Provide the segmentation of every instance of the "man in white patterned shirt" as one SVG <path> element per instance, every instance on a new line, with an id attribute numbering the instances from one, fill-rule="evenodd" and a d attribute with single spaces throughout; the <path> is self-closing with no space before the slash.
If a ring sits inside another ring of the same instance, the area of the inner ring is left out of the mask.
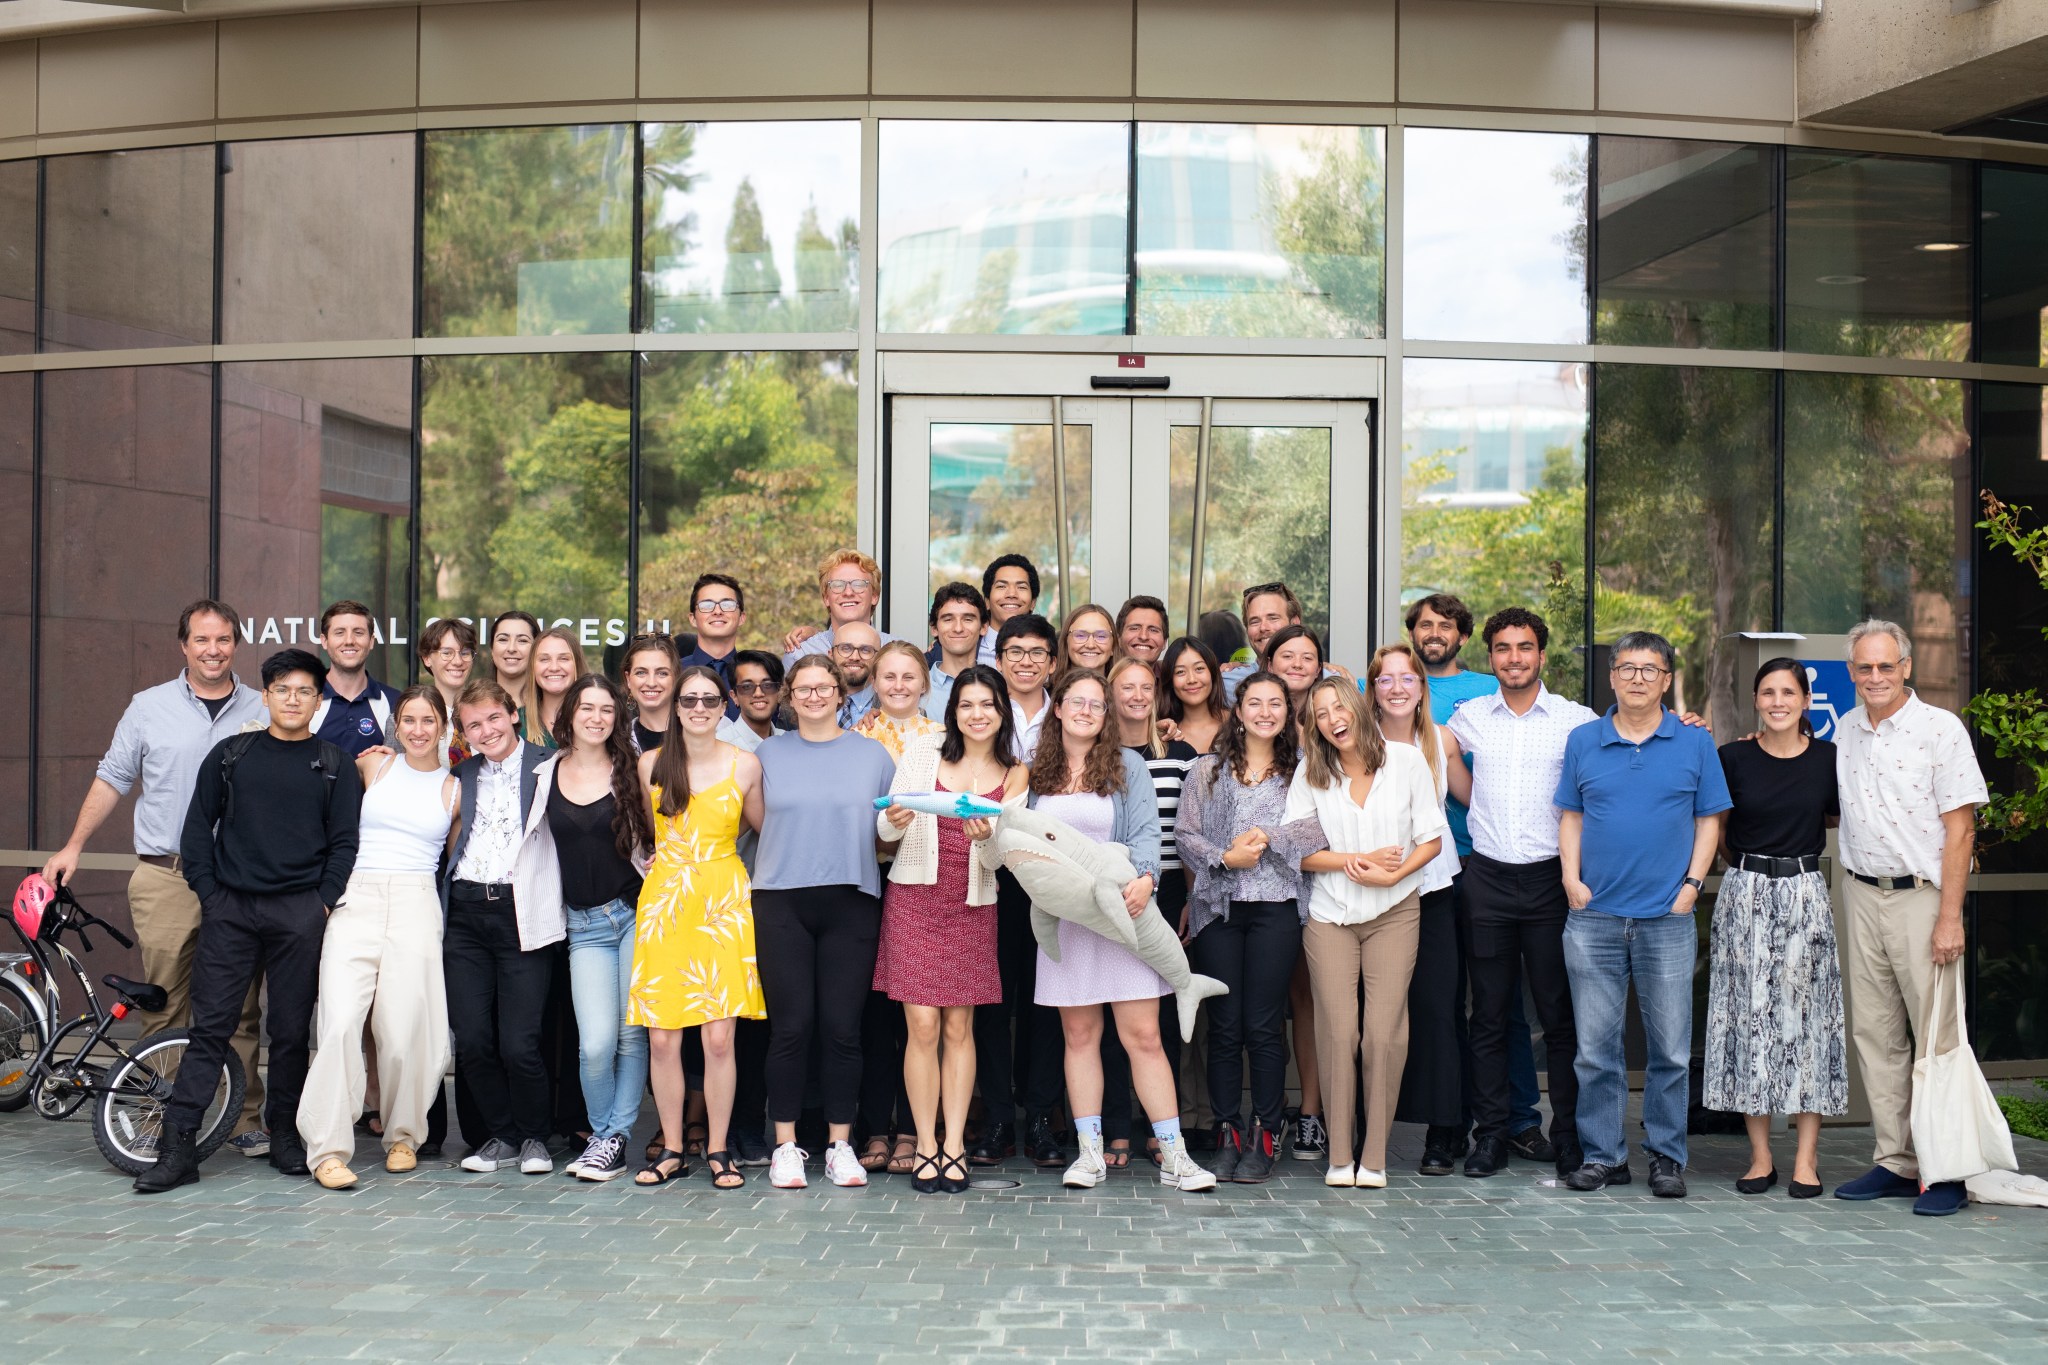
<path id="1" fill-rule="evenodd" d="M 1963 1181 L 1941 1182 L 1921 1190 L 1909 1121 L 1915 1037 L 1924 1037 L 1922 1014 L 1937 967 L 1958 963 L 1965 948 L 1962 906 L 1973 853 L 1975 808 L 1989 798 L 1965 725 L 1953 714 L 1922 702 L 1907 685 L 1912 669 L 1910 639 L 1899 625 L 1874 619 L 1853 627 L 1848 636 L 1850 670 L 1861 704 L 1842 718 L 1835 737 L 1841 814 L 1842 899 L 1846 925 L 1842 951 L 1850 987 L 1850 1029 L 1873 1119 L 1876 1163 L 1870 1172 L 1836 1188 L 1837 1197 L 1854 1200 L 1917 1196 L 1914 1213 L 1939 1216 L 1955 1213 L 1968 1203 Z"/>
<path id="2" fill-rule="evenodd" d="M 1474 765 L 1469 821 L 1474 853 L 1465 863 L 1465 883 L 1459 905 L 1471 992 L 1470 1037 L 1474 1145 L 1463 1170 L 1468 1177 L 1492 1176 L 1511 1159 L 1506 1130 L 1510 1109 L 1506 1046 L 1510 999 L 1519 974 L 1527 983 L 1543 1028 L 1552 1114 L 1550 1136 L 1560 1177 L 1583 1162 L 1576 1126 L 1575 1030 L 1562 938 L 1568 912 L 1558 845 L 1559 814 L 1555 797 L 1568 735 L 1597 716 L 1586 707 L 1548 692 L 1541 679 L 1549 628 L 1536 612 L 1512 606 L 1490 616 L 1482 630 L 1499 693 L 1466 701 L 1448 723 Z"/>
<path id="3" fill-rule="evenodd" d="M 546 839 L 535 840 L 546 856 L 520 857 L 530 834 L 545 829 L 542 769 L 552 755 L 520 739 L 510 696 L 492 680 L 476 679 L 465 685 L 456 704 L 456 721 L 474 753 L 452 770 L 461 787 L 461 823 L 443 892 L 446 915 L 443 949 L 449 1012 L 459 1069 L 492 1136 L 461 1163 L 466 1171 L 491 1172 L 516 1162 L 525 1174 L 546 1174 L 554 1168 L 545 1143 L 552 1125 L 549 1078 L 542 1046 L 543 1017 L 555 964 L 553 945 L 567 938 L 558 867 Z"/>

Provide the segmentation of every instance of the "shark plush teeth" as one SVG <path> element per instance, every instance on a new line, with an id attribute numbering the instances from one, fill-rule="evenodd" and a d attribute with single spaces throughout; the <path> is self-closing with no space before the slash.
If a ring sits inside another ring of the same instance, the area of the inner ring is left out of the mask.
<path id="1" fill-rule="evenodd" d="M 1154 904 L 1134 918 L 1124 905 L 1122 888 L 1138 875 L 1123 845 L 1093 841 L 1060 820 L 1030 808 L 1010 807 L 1002 812 L 994 837 L 999 858 L 1031 898 L 1033 934 L 1048 957 L 1059 961 L 1058 921 L 1063 919 L 1124 945 L 1168 983 L 1174 993 L 1183 1040 L 1191 1040 L 1201 1000 L 1229 993 L 1224 982 L 1191 972 L 1183 946 Z"/>
<path id="2" fill-rule="evenodd" d="M 882 810 L 895 806 L 939 817 L 965 819 L 975 818 L 994 819 L 1002 814 L 1003 808 L 1000 803 L 969 793 L 934 792 L 895 793 L 874 799 L 874 808 Z"/>

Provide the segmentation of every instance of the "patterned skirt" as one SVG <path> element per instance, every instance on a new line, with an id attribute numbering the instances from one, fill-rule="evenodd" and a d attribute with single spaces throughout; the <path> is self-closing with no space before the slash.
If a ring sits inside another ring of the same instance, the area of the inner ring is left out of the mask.
<path id="1" fill-rule="evenodd" d="M 1828 889 L 1819 872 L 1775 879 L 1747 871 L 1729 871 L 1713 907 L 1711 929 L 1711 977 L 1702 1101 L 1708 1109 L 1742 1114 L 1845 1113 L 1848 1093 L 1842 985 Z"/>

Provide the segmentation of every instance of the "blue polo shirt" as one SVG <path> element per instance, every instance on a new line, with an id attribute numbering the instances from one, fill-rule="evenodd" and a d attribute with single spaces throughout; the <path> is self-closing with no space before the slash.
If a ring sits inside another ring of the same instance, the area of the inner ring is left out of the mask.
<path id="1" fill-rule="evenodd" d="M 1462 670 L 1446 678 L 1429 677 L 1428 681 L 1433 721 L 1439 726 L 1447 724 L 1455 711 L 1467 701 L 1497 693 L 1500 685 L 1494 675 L 1467 670 Z M 1460 859 L 1468 858 L 1474 850 L 1468 828 L 1468 807 L 1454 797 L 1446 796 L 1446 815 Z M 1468 753 L 1463 760 L 1471 767 L 1471 757 Z"/>
<path id="2" fill-rule="evenodd" d="M 1688 872 L 1694 840 L 1694 819 L 1731 809 L 1732 803 L 1710 730 L 1685 725 L 1666 708 L 1655 732 L 1640 745 L 1624 739 L 1615 728 L 1615 708 L 1574 730 L 1568 738 L 1555 803 L 1562 809 L 1584 813 L 1580 877 L 1593 893 L 1589 908 L 1620 917 L 1651 918 L 1667 915 Z"/>
<path id="3" fill-rule="evenodd" d="M 383 727 L 372 703 L 372 697 L 382 698 L 387 712 L 394 712 L 401 692 L 366 675 L 366 686 L 354 700 L 342 700 L 329 683 L 322 683 L 322 704 L 327 709 L 316 730 L 318 738 L 334 744 L 351 757 L 359 757 L 366 749 L 386 743 Z"/>

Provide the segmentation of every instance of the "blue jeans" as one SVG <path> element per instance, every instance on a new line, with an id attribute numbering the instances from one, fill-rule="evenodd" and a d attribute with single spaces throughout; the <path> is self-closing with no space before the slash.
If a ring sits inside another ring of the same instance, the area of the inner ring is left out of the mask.
<path id="1" fill-rule="evenodd" d="M 1628 1158 L 1624 1127 L 1628 1089 L 1624 1034 L 1628 985 L 1635 986 L 1647 1047 L 1643 1111 L 1646 1149 L 1685 1164 L 1694 974 L 1697 952 L 1697 927 L 1693 914 L 1631 919 L 1591 910 L 1573 910 L 1564 930 L 1564 949 L 1577 1028 L 1578 1131 L 1586 1162 L 1618 1167 Z"/>
<path id="2" fill-rule="evenodd" d="M 622 899 L 604 905 L 588 909 L 567 908 L 570 985 L 579 1038 L 579 1075 L 593 1136 L 629 1136 L 638 1116 L 650 1073 L 646 1029 L 624 1023 L 632 973 L 636 906 Z"/>

